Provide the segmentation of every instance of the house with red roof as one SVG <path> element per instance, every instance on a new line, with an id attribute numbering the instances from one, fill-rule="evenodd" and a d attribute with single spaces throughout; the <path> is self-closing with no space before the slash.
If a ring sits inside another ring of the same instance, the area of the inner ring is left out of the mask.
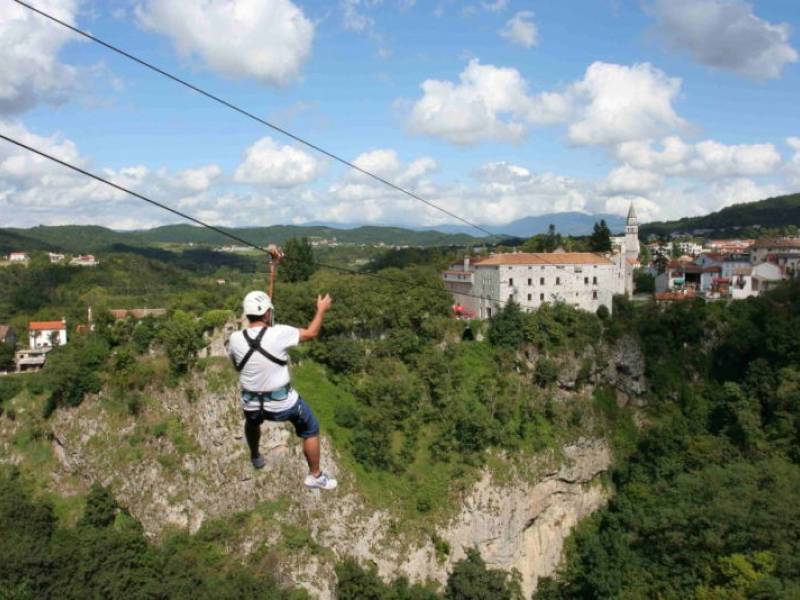
<path id="1" fill-rule="evenodd" d="M 67 344 L 67 327 L 65 318 L 59 321 L 31 321 L 29 324 L 29 348 L 32 350 L 48 350 L 54 347 Z"/>

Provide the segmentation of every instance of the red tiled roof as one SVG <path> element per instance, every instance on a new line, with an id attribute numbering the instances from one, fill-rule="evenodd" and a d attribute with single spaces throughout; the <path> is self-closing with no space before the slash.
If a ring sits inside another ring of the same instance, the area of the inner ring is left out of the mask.
<path id="1" fill-rule="evenodd" d="M 605 264 L 609 265 L 613 264 L 609 259 L 600 254 L 585 252 L 567 252 L 557 253 L 516 253 L 496 254 L 475 262 L 476 265 L 483 266 L 506 265 L 538 265 Z"/>
<path id="2" fill-rule="evenodd" d="M 781 239 L 771 238 L 764 238 L 757 241 L 754 245 L 755 248 L 800 248 L 800 238 L 785 238 Z"/>
<path id="3" fill-rule="evenodd" d="M 692 299 L 696 296 L 693 291 L 687 291 L 686 293 L 680 292 L 663 292 L 655 294 L 655 299 L 658 301 L 680 301 Z"/>
<path id="4" fill-rule="evenodd" d="M 41 322 L 29 322 L 29 330 L 56 330 L 65 329 L 66 327 L 63 321 L 45 321 Z"/>
<path id="5" fill-rule="evenodd" d="M 721 272 L 721 268 L 722 267 L 714 265 L 716 266 L 708 266 L 704 268 L 703 268 L 702 272 L 705 273 L 717 272 Z"/>

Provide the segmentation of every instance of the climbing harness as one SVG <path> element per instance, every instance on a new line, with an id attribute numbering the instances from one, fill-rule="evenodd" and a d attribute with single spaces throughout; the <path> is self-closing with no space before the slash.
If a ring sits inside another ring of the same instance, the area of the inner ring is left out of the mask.
<path id="1" fill-rule="evenodd" d="M 247 353 L 243 357 L 241 361 L 237 364 L 234 357 L 232 357 L 233 364 L 237 371 L 241 372 L 244 367 L 256 351 L 272 362 L 280 366 L 286 366 L 288 361 L 277 358 L 262 347 L 261 342 L 268 327 L 262 327 L 260 331 L 255 338 L 250 338 L 246 329 L 242 331 L 243 335 L 249 346 Z"/>

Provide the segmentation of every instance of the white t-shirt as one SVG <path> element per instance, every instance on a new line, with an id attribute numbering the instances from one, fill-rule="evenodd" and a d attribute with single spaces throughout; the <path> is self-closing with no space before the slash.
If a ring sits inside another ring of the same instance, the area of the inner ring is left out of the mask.
<path id="1" fill-rule="evenodd" d="M 253 392 L 267 392 L 277 390 L 290 383 L 290 375 L 288 365 L 282 367 L 255 351 L 239 374 L 242 390 Z M 279 359 L 288 360 L 288 349 L 299 344 L 299 328 L 283 325 L 273 325 L 266 330 L 261 341 L 261 347 L 269 353 Z M 230 336 L 228 344 L 228 353 L 238 366 L 250 347 L 242 331 L 237 331 Z M 297 392 L 293 388 L 285 400 L 264 402 L 264 409 L 273 412 L 285 410 L 294 406 L 298 398 Z M 248 337 L 254 340 L 261 331 L 261 327 L 252 327 L 247 329 Z M 255 410 L 261 407 L 258 401 L 248 404 L 243 397 L 243 409 L 248 410 Z"/>

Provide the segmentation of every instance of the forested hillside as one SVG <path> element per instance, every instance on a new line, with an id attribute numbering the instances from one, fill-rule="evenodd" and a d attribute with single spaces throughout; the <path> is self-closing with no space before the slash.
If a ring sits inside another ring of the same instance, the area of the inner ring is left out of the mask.
<path id="1" fill-rule="evenodd" d="M 448 316 L 451 299 L 440 286 L 435 264 L 445 258 L 438 252 L 413 252 L 411 258 L 424 264 L 382 271 L 391 281 L 318 271 L 304 281 L 279 281 L 276 297 L 281 322 L 307 323 L 316 293 L 331 292 L 335 301 L 320 339 L 295 353 L 294 379 L 317 411 L 346 485 L 360 500 L 333 502 L 312 528 L 306 520 L 309 512 L 292 494 L 242 508 L 243 442 L 225 429 L 223 439 L 208 440 L 195 419 L 212 412 L 211 400 L 234 412 L 235 376 L 227 361 L 197 357 L 210 335 L 236 313 L 244 291 L 264 281 L 257 262 L 215 265 L 164 250 L 128 251 L 112 255 L 94 270 L 35 262 L 6 268 L 0 286 L 0 316 L 22 330 L 30 317 L 83 319 L 87 303 L 95 308 L 96 332 L 72 336 L 68 346 L 53 351 L 42 373 L 0 379 L 4 460 L 15 463 L 0 481 L 0 553 L 0 597 L 70 598 L 88 589 L 96 596 L 189 597 L 303 597 L 292 578 L 267 575 L 297 573 L 292 560 L 332 565 L 338 598 L 518 599 L 524 580 L 488 565 L 476 550 L 459 559 L 446 528 L 484 471 L 505 481 L 542 477 L 538 464 L 584 439 L 604 439 L 613 450 L 616 464 L 609 478 L 610 504 L 581 525 L 569 543 L 565 562 L 556 576 L 539 582 L 539 598 L 794 598 L 800 590 L 800 452 L 800 288 L 789 285 L 761 297 L 731 304 L 695 302 L 665 307 L 616 301 L 613 316 L 589 314 L 558 304 L 527 314 L 512 302 L 488 324 L 457 322 Z M 376 543 L 372 558 L 417 544 L 431 549 L 430 563 L 450 574 L 438 584 L 417 585 L 333 550 L 324 528 L 345 505 L 364 506 L 365 515 L 385 514 L 386 547 Z M 195 535 L 163 533 L 155 543 L 147 542 L 136 515 L 151 528 L 163 510 L 153 508 L 156 496 L 169 507 L 197 500 L 207 517 Z M 120 302 L 157 302 L 171 311 L 164 318 L 114 321 L 105 311 Z M 82 470 L 72 472 L 56 454 L 68 447 Z M 155 475 L 132 491 L 125 486 L 151 468 Z M 108 482 L 107 490 L 85 487 L 97 478 Z M 547 498 L 554 506 L 569 501 L 564 493 Z M 572 483 L 551 463 L 543 470 Z M 486 553 L 497 543 L 476 538 Z M 230 487 L 236 511 L 223 502 Z"/>
<path id="2" fill-rule="evenodd" d="M 108 248 L 114 244 L 138 245 L 169 244 L 188 244 L 218 246 L 230 245 L 232 240 L 210 229 L 185 224 L 170 225 L 142 231 L 115 231 L 103 227 L 74 225 L 64 226 L 41 226 L 28 229 L 0 229 L 0 252 L 43 250 L 58 250 L 75 253 L 96 251 Z M 364 226 L 352 229 L 341 229 L 319 226 L 282 226 L 225 229 L 254 244 L 265 245 L 272 243 L 281 244 L 292 238 L 304 237 L 326 239 L 351 244 L 433 246 L 461 246 L 485 243 L 486 239 L 462 233 L 449 234 L 436 231 L 418 231 L 393 227 Z"/>
<path id="3" fill-rule="evenodd" d="M 759 229 L 781 229 L 791 226 L 800 227 L 800 194 L 792 194 L 754 202 L 735 204 L 704 216 L 683 218 L 676 221 L 646 223 L 640 227 L 640 235 L 646 237 L 650 235 L 667 236 L 673 233 L 686 233 L 701 232 L 712 237 L 735 236 L 746 237 L 759 235 Z"/>
<path id="4" fill-rule="evenodd" d="M 612 475 L 616 494 L 608 507 L 579 527 L 558 578 L 541 584 L 536 599 L 611 598 L 799 598 L 800 592 L 800 336 L 800 287 L 796 284 L 759 298 L 727 305 L 698 303 L 676 305 L 664 311 L 655 308 L 621 313 L 619 326 L 635 329 L 647 356 L 647 372 L 652 385 L 650 420 L 629 459 L 620 463 Z"/>

